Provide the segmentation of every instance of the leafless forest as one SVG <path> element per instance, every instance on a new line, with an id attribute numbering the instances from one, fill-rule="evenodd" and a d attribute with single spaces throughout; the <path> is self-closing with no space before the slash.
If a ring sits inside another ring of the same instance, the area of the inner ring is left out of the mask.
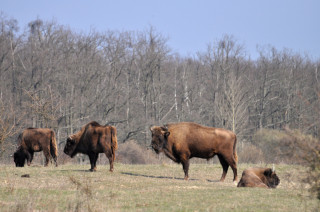
<path id="1" fill-rule="evenodd" d="M 243 46 L 233 36 L 227 35 L 219 39 L 213 38 L 213 42 L 207 45 L 207 50 L 191 57 L 183 57 L 172 51 L 168 45 L 168 39 L 151 26 L 144 31 L 113 31 L 81 33 L 54 22 L 47 22 L 38 19 L 29 23 L 24 30 L 18 28 L 18 22 L 0 15 L 0 145 L 2 154 L 13 154 L 8 149 L 15 145 L 17 132 L 26 127 L 48 127 L 55 130 L 60 148 L 63 147 L 67 136 L 73 133 L 86 123 L 94 119 L 101 124 L 111 124 L 118 128 L 118 142 L 123 143 L 133 139 L 143 146 L 150 145 L 150 125 L 184 121 L 192 121 L 205 125 L 229 129 L 237 133 L 240 150 L 244 145 L 249 145 L 256 133 L 262 129 L 281 129 L 288 127 L 318 137 L 320 133 L 320 59 L 295 53 L 288 49 L 277 50 L 271 46 L 257 49 L 260 56 L 252 61 Z"/>

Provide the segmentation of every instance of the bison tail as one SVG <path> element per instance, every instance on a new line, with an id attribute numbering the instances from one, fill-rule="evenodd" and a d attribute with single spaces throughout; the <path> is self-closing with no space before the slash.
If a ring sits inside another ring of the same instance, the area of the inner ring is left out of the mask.
<path id="1" fill-rule="evenodd" d="M 238 158 L 236 150 L 237 137 L 235 137 L 235 139 L 233 147 L 233 152 L 236 164 L 237 162 L 238 164 Z"/>
<path id="2" fill-rule="evenodd" d="M 115 157 L 115 152 L 118 148 L 117 136 L 117 132 L 116 127 L 112 126 L 111 127 L 111 142 L 112 148 L 113 158 L 114 161 Z"/>
<path id="3" fill-rule="evenodd" d="M 235 162 L 238 163 L 238 159 L 237 152 L 234 152 Z"/>
<path id="4" fill-rule="evenodd" d="M 53 131 L 52 130 L 51 135 L 50 149 L 52 157 L 55 159 L 58 157 L 58 151 L 56 139 L 55 132 Z"/>

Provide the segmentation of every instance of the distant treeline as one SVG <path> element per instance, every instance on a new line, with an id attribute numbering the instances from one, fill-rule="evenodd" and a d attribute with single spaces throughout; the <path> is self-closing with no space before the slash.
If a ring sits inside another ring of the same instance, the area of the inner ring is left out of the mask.
<path id="1" fill-rule="evenodd" d="M 7 18 L 2 14 L 0 20 L 0 144 L 5 142 L 14 143 L 14 137 L 19 130 L 26 127 L 49 127 L 56 131 L 58 142 L 63 145 L 67 137 L 89 121 L 95 120 L 102 124 L 108 124 L 116 126 L 118 130 L 118 139 L 120 143 L 133 139 L 142 145 L 150 145 L 150 126 L 173 122 L 190 121 L 209 126 L 226 128 L 236 132 L 239 142 L 250 142 L 256 131 L 264 128 L 281 129 L 286 126 L 316 136 L 320 135 L 320 61 L 305 55 L 297 54 L 287 49 L 281 50 L 270 47 L 257 49 L 260 56 L 255 60 L 250 59 L 245 50 L 245 46 L 239 44 L 233 36 L 227 35 L 207 46 L 207 51 L 201 52 L 191 57 L 183 57 L 169 48 L 168 39 L 151 27 L 144 31 L 113 31 L 81 33 L 73 31 L 68 27 L 52 22 L 46 22 L 38 19 L 29 23 L 24 32 L 18 30 L 17 20 Z"/>

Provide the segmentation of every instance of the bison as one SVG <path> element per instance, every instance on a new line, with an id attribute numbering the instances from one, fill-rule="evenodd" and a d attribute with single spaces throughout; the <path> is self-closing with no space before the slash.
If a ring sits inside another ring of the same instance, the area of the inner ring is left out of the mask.
<path id="1" fill-rule="evenodd" d="M 26 159 L 29 167 L 34 157 L 34 152 L 38 152 L 42 151 L 46 159 L 44 166 L 48 166 L 49 159 L 53 158 L 55 162 L 56 166 L 58 166 L 57 161 L 58 154 L 55 133 L 53 130 L 46 128 L 26 128 L 18 137 L 18 147 L 16 151 L 13 156 L 16 167 L 24 167 L 25 161 Z"/>
<path id="2" fill-rule="evenodd" d="M 188 181 L 189 158 L 195 157 L 209 159 L 217 155 L 223 168 L 223 172 L 220 181 L 224 181 L 229 167 L 230 165 L 234 174 L 233 180 L 237 182 L 237 162 L 236 143 L 237 139 L 235 134 L 233 132 L 223 129 L 203 126 L 195 123 L 185 122 L 180 123 L 174 123 L 163 126 L 154 126 L 150 128 L 152 135 L 152 141 L 151 146 L 157 154 L 164 151 L 164 154 L 172 160 L 178 163 L 182 163 L 183 168 L 185 175 L 184 179 Z"/>
<path id="3" fill-rule="evenodd" d="M 96 171 L 96 162 L 98 158 L 99 153 L 104 153 L 109 160 L 110 166 L 110 171 L 113 172 L 113 165 L 115 158 L 115 152 L 117 149 L 117 132 L 115 126 L 101 126 L 98 122 L 92 121 L 87 124 L 81 128 L 81 130 L 74 134 L 68 137 L 64 150 L 64 153 L 70 156 L 70 157 L 74 157 L 77 153 L 82 153 L 88 155 L 90 160 L 91 167 L 90 171 Z"/>
<path id="4" fill-rule="evenodd" d="M 280 180 L 273 169 L 269 168 L 249 168 L 245 170 L 244 170 L 242 174 L 242 176 L 237 186 L 238 187 L 253 187 L 272 188 L 276 188 L 276 187 L 280 182 Z"/>

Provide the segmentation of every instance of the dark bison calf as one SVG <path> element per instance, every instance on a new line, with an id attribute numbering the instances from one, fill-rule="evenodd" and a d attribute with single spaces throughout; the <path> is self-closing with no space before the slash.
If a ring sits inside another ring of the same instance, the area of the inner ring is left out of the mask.
<path id="1" fill-rule="evenodd" d="M 57 160 L 58 154 L 55 134 L 53 130 L 45 128 L 26 128 L 18 137 L 18 148 L 13 156 L 16 167 L 23 167 L 25 163 L 25 160 L 27 160 L 27 164 L 29 167 L 33 159 L 34 153 L 35 152 L 43 151 L 46 160 L 44 165 L 47 166 L 50 159 L 53 158 L 57 167 Z"/>
<path id="2" fill-rule="evenodd" d="M 276 187 L 280 182 L 279 178 L 278 177 L 274 171 L 270 168 L 249 168 L 245 170 L 244 170 L 242 174 L 242 176 L 237 186 L 238 187 L 255 187 L 272 188 L 276 188 Z"/>
<path id="3" fill-rule="evenodd" d="M 98 158 L 99 153 L 104 153 L 109 160 L 110 166 L 110 171 L 113 171 L 113 163 L 115 159 L 115 152 L 117 149 L 117 132 L 115 127 L 111 126 L 101 126 L 98 122 L 92 121 L 82 127 L 82 129 L 75 134 L 68 137 L 64 150 L 64 153 L 70 156 L 70 157 L 74 157 L 77 153 L 82 153 L 88 155 L 90 160 L 91 167 L 90 171 L 96 171 L 96 162 Z"/>
<path id="4" fill-rule="evenodd" d="M 157 154 L 162 152 L 172 160 L 178 163 L 182 163 L 183 168 L 185 175 L 185 180 L 188 180 L 189 160 L 190 158 L 195 157 L 209 159 L 217 155 L 223 168 L 223 172 L 220 181 L 224 181 L 229 167 L 230 165 L 234 174 L 234 182 L 237 181 L 237 169 L 236 136 L 233 132 L 223 129 L 203 126 L 195 123 L 185 122 L 180 123 L 170 124 L 163 126 L 154 126 L 150 128 L 152 135 L 152 141 L 151 145 Z"/>

